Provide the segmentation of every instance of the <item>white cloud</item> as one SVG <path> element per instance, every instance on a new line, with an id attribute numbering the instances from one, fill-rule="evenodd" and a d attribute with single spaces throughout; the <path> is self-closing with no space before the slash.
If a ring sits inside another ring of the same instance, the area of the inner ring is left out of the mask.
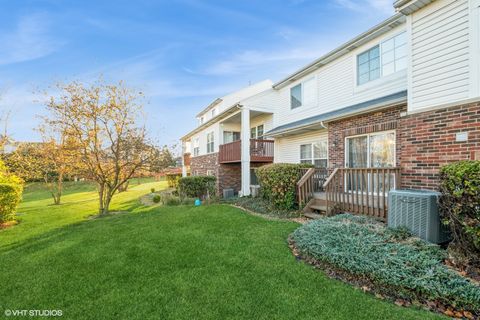
<path id="1" fill-rule="evenodd" d="M 63 44 L 59 41 L 54 39 L 49 33 L 49 16 L 37 13 L 21 17 L 18 21 L 14 29 L 9 31 L 5 30 L 0 33 L 0 65 L 4 65 L 8 64 L 37 59 L 48 55 L 56 51 L 58 47 Z"/>

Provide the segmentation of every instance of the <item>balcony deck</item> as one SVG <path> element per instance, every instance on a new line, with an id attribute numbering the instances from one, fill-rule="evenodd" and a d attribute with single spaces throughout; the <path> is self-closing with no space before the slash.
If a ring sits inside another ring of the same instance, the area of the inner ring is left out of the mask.
<path id="1" fill-rule="evenodd" d="M 274 140 L 250 139 L 250 162 L 265 163 L 269 163 L 273 162 L 274 154 Z M 230 143 L 224 144 L 219 146 L 219 162 L 223 164 L 228 163 L 237 163 L 241 162 L 241 141 L 239 140 Z"/>

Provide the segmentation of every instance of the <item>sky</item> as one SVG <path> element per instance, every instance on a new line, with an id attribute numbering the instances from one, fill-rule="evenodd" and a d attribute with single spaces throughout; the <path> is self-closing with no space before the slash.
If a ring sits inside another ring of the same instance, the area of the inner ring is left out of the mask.
<path id="1" fill-rule="evenodd" d="M 391 0 L 244 0 L 240 1 L 190 0 L 81 0 L 0 0 L 0 116 L 10 113 L 7 132 L 17 141 L 40 141 L 35 129 L 45 108 L 43 92 L 56 83 L 74 81 L 93 82 L 101 76 L 108 82 L 125 81 L 127 86 L 141 90 L 145 95 L 146 124 L 152 138 L 160 144 L 174 145 L 185 134 L 196 126 L 195 115 L 215 99 L 253 83 L 267 79 L 277 81 L 394 14 Z"/>

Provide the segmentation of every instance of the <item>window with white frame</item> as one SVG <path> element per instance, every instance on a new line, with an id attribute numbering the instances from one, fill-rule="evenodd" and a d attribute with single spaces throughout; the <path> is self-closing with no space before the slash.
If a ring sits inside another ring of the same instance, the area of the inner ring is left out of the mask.
<path id="1" fill-rule="evenodd" d="M 240 132 L 232 131 L 224 131 L 223 134 L 223 142 L 224 144 L 234 142 L 240 140 Z"/>
<path id="2" fill-rule="evenodd" d="M 216 116 L 217 112 L 217 109 L 215 108 L 213 108 L 211 112 L 211 114 L 212 118 Z"/>
<path id="3" fill-rule="evenodd" d="M 380 46 L 378 45 L 357 56 L 357 76 L 358 84 L 360 85 L 376 79 L 380 77 Z"/>
<path id="4" fill-rule="evenodd" d="M 361 85 L 384 76 L 406 69 L 407 65 L 407 39 L 406 32 L 403 32 L 391 38 L 390 38 L 362 53 L 357 56 L 357 84 Z"/>
<path id="5" fill-rule="evenodd" d="M 204 116 L 200 117 L 199 122 L 200 126 L 201 125 L 204 123 L 204 117 L 202 117 Z"/>
<path id="6" fill-rule="evenodd" d="M 213 131 L 207 134 L 207 153 L 213 153 L 214 151 L 214 133 Z"/>
<path id="7" fill-rule="evenodd" d="M 326 139 L 322 139 L 314 143 L 300 145 L 300 163 L 307 163 L 312 164 L 316 167 L 321 168 L 326 168 L 328 160 L 328 144 Z"/>
<path id="8" fill-rule="evenodd" d="M 199 156 L 200 153 L 199 148 L 200 150 L 199 145 L 199 138 L 195 138 L 197 139 L 194 139 L 193 150 L 193 156 Z"/>
<path id="9" fill-rule="evenodd" d="M 382 56 L 382 75 L 385 76 L 407 68 L 407 39 L 406 32 L 402 32 L 394 37 L 383 42 L 381 46 Z"/>
<path id="10" fill-rule="evenodd" d="M 251 129 L 251 138 L 254 139 L 263 139 L 264 137 L 264 126 L 263 124 L 255 127 L 253 127 Z"/>
<path id="11" fill-rule="evenodd" d="M 316 98 L 316 85 L 315 76 L 295 86 L 290 89 L 290 93 L 291 109 L 294 109 L 303 106 L 311 106 L 315 104 Z"/>
<path id="12" fill-rule="evenodd" d="M 291 109 L 294 109 L 299 107 L 302 106 L 302 84 L 298 84 L 290 89 L 290 101 Z"/>

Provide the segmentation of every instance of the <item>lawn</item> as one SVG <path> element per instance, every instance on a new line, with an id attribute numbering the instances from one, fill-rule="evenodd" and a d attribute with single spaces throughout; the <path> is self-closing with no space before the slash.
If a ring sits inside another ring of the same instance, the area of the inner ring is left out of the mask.
<path id="1" fill-rule="evenodd" d="M 327 278 L 323 273 L 295 259 L 288 248 L 286 238 L 299 226 L 292 222 L 266 220 L 225 205 L 164 207 L 144 207 L 139 204 L 138 197 L 149 192 L 152 187 L 158 189 L 164 184 L 158 182 L 140 184 L 117 196 L 113 204 L 113 210 L 127 210 L 131 212 L 98 219 L 87 219 L 89 215 L 96 213 L 96 198 L 91 186 L 72 188 L 61 206 L 49 206 L 51 201 L 41 189 L 29 188 L 20 209 L 22 222 L 18 225 L 0 232 L 0 309 L 61 309 L 65 319 L 332 319 L 433 319 L 438 317 L 425 311 L 398 307 L 391 303 L 382 301 L 338 281 Z"/>

